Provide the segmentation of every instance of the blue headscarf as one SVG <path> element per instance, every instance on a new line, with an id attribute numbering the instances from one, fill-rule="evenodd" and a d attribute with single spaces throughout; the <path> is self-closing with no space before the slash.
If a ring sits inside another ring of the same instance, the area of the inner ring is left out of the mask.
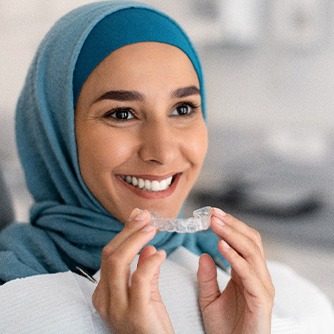
<path id="1" fill-rule="evenodd" d="M 203 112 L 205 117 L 205 105 L 204 88 L 201 67 L 197 55 L 188 38 L 177 24 L 165 15 L 148 6 L 132 2 L 124 2 L 104 1 L 83 6 L 67 14 L 57 22 L 46 36 L 38 49 L 30 68 L 18 102 L 16 114 L 16 132 L 18 149 L 28 188 L 34 199 L 35 203 L 30 210 L 30 224 L 13 224 L 0 233 L 0 281 L 4 282 L 17 278 L 40 274 L 74 270 L 78 266 L 92 273 L 98 270 L 100 266 L 102 248 L 123 228 L 123 224 L 118 221 L 107 212 L 91 193 L 81 178 L 78 161 L 74 127 L 74 107 L 84 81 L 96 66 L 113 51 L 125 45 L 143 41 L 158 41 L 176 46 L 188 55 L 198 75 L 200 86 Z M 190 234 L 158 233 L 151 244 L 170 252 L 182 245 L 198 254 L 206 251 L 215 257 L 220 256 L 216 248 L 217 238 L 212 231 L 207 231 L 202 233 Z"/>

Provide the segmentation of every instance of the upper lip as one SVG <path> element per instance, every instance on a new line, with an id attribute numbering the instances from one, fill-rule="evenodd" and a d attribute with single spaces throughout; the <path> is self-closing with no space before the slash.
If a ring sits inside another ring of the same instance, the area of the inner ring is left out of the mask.
<path id="1" fill-rule="evenodd" d="M 129 174 L 119 174 L 119 176 L 129 176 L 137 178 L 139 178 L 152 181 L 161 181 L 166 179 L 170 177 L 174 177 L 176 175 L 180 173 L 171 173 L 163 175 L 149 175 L 139 174 L 141 175 L 135 174 L 131 174 L 131 173 Z"/>

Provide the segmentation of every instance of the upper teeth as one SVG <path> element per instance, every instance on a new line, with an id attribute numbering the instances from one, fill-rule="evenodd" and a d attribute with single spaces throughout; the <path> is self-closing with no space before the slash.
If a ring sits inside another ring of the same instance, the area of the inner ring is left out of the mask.
<path id="1" fill-rule="evenodd" d="M 154 191 L 156 192 L 166 190 L 170 185 L 172 181 L 172 176 L 160 181 L 154 180 L 153 181 L 145 179 L 133 177 L 134 176 L 123 176 L 122 178 L 128 183 L 136 187 L 149 191 Z"/>

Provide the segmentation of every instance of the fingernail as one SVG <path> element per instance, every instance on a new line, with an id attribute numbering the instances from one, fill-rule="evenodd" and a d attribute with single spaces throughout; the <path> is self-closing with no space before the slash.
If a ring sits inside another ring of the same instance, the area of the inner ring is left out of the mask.
<path id="1" fill-rule="evenodd" d="M 165 258 L 166 258 L 166 251 L 164 250 L 158 250 L 156 254 L 160 254 L 158 255 L 161 256 Z"/>
<path id="2" fill-rule="evenodd" d="M 143 210 L 139 209 L 135 209 L 136 211 L 132 219 L 136 221 L 141 221 L 145 219 L 147 215 L 147 212 Z"/>
<path id="3" fill-rule="evenodd" d="M 218 208 L 214 208 L 214 211 L 218 214 L 222 216 L 226 216 L 228 214 L 222 210 Z"/>
<path id="4" fill-rule="evenodd" d="M 231 248 L 230 246 L 226 241 L 222 240 L 220 242 L 222 246 L 222 248 L 227 250 Z"/>
<path id="5" fill-rule="evenodd" d="M 143 231 L 150 232 L 153 230 L 157 229 L 156 228 L 154 224 L 151 223 L 147 225 L 143 228 Z"/>
<path id="6" fill-rule="evenodd" d="M 213 217 L 214 222 L 221 226 L 224 226 L 225 224 L 222 220 L 216 217 Z"/>
<path id="7" fill-rule="evenodd" d="M 141 211 L 140 209 L 136 208 L 134 209 L 133 210 L 130 215 L 128 219 L 128 221 L 132 221 L 136 215 L 137 215 L 139 211 Z"/>

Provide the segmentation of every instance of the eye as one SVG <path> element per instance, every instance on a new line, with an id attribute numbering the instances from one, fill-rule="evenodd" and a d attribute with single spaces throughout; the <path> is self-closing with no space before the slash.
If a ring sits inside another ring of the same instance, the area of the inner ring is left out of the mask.
<path id="1" fill-rule="evenodd" d="M 175 107 L 176 108 L 172 110 L 171 114 L 174 116 L 186 116 L 190 115 L 196 110 L 197 110 L 199 106 L 189 102 L 185 103 L 183 103 Z"/>
<path id="2" fill-rule="evenodd" d="M 121 121 L 126 121 L 134 119 L 134 116 L 130 110 L 125 108 L 119 108 L 121 109 L 113 110 L 105 115 L 107 116 L 106 117 Z"/>

